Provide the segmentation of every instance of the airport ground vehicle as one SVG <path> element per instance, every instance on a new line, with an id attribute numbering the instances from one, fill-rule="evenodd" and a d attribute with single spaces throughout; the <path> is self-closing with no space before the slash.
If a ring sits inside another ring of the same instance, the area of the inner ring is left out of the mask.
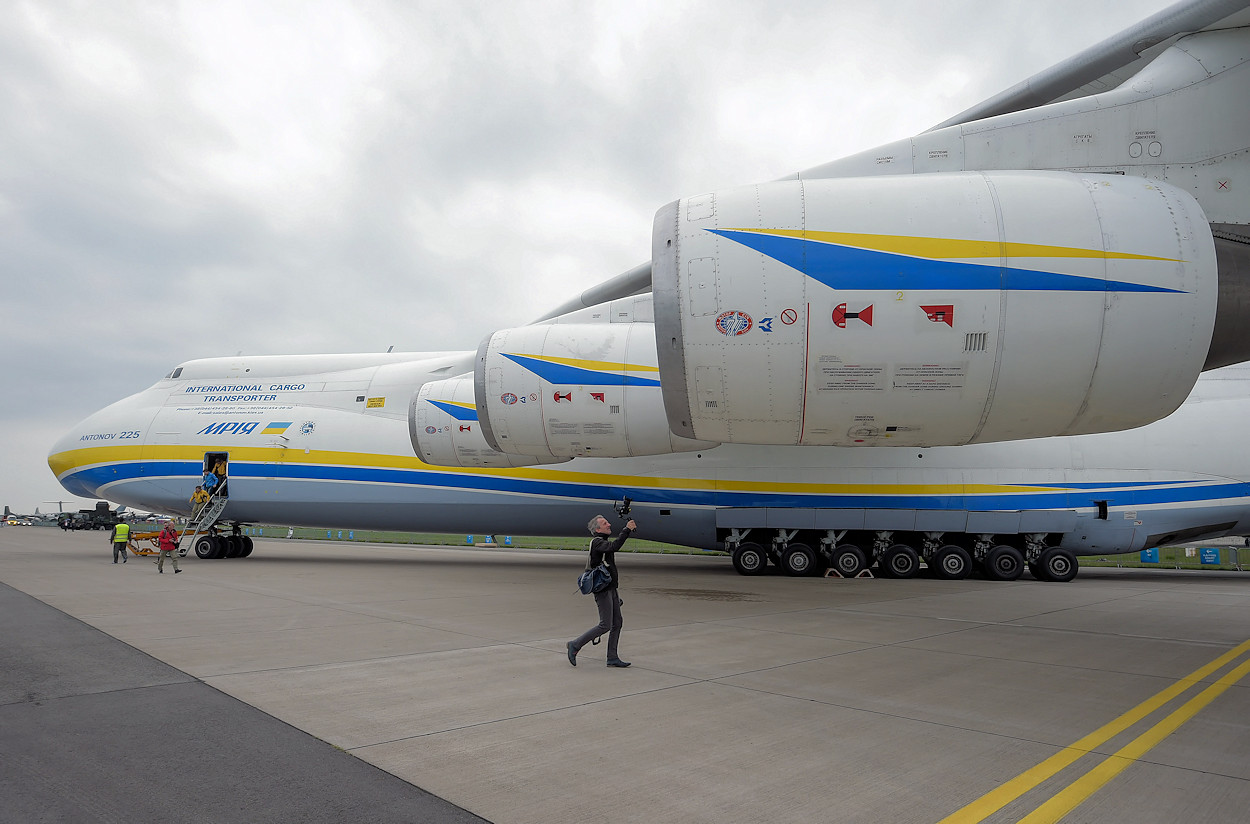
<path id="1" fill-rule="evenodd" d="M 118 515 L 111 509 L 107 501 L 98 501 L 94 509 L 86 509 L 80 510 L 69 518 L 68 528 L 72 530 L 111 530 L 119 521 Z"/>

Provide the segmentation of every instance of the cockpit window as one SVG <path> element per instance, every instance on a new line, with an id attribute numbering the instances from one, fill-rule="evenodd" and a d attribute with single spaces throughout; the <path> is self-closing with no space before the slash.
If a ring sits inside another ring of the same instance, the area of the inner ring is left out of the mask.
<path id="1" fill-rule="evenodd" d="M 180 366 L 175 368 L 172 372 L 165 376 L 165 379 L 177 379 L 181 374 L 184 368 Z"/>

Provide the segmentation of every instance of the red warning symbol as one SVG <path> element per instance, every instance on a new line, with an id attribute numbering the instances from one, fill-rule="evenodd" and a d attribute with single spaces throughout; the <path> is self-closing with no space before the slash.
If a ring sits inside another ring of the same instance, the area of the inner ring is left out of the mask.
<path id="1" fill-rule="evenodd" d="M 563 395 L 557 392 L 553 393 L 554 401 L 558 403 L 562 401 L 571 401 L 571 392 Z"/>
<path id="2" fill-rule="evenodd" d="M 461 432 L 472 431 L 471 426 L 461 425 L 460 424 L 459 431 Z"/>
<path id="3" fill-rule="evenodd" d="M 936 323 L 945 323 L 949 326 L 953 327 L 953 323 L 954 305 L 921 305 L 920 307 L 926 314 L 929 320 Z"/>
<path id="4" fill-rule="evenodd" d="M 840 328 L 845 328 L 847 319 L 858 319 L 872 327 L 872 315 L 873 305 L 869 305 L 864 309 L 857 312 L 847 312 L 847 304 L 843 303 L 838 305 L 832 312 L 832 319 L 835 325 Z"/>
<path id="5" fill-rule="evenodd" d="M 797 322 L 798 318 L 797 312 L 793 309 L 784 309 L 780 316 L 781 322 L 786 325 L 792 325 Z"/>
<path id="6" fill-rule="evenodd" d="M 599 393 L 591 392 L 590 394 L 591 398 L 600 402 L 605 402 L 605 393 Z"/>

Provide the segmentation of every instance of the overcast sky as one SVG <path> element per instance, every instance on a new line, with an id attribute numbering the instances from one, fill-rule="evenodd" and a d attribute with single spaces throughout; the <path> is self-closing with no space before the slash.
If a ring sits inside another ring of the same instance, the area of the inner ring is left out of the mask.
<path id="1" fill-rule="evenodd" d="M 918 132 L 1170 5 L 1169 0 L 974 0 L 866 2 L 465 2 L 77 2 L 0 0 L 0 356 L 0 503 L 26 513 L 68 498 L 45 465 L 51 442 L 88 414 L 152 383 L 182 360 L 220 355 L 474 348 L 490 330 L 523 324 L 586 288 L 647 260 L 653 212 L 677 197 L 775 178 Z"/>

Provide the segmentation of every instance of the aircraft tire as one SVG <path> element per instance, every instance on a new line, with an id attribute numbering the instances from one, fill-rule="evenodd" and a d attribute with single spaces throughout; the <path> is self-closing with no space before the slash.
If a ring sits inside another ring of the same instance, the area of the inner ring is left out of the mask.
<path id="1" fill-rule="evenodd" d="M 242 539 L 243 543 L 243 547 L 239 557 L 249 557 L 254 548 L 254 540 L 249 536 L 244 536 Z"/>
<path id="2" fill-rule="evenodd" d="M 882 573 L 886 577 L 902 579 L 913 578 L 919 574 L 920 568 L 919 554 L 912 548 L 904 544 L 895 544 L 886 549 L 879 562 L 879 567 Z"/>
<path id="3" fill-rule="evenodd" d="M 753 542 L 747 542 L 737 545 L 732 554 L 732 562 L 735 569 L 740 575 L 753 576 L 763 574 L 767 567 L 767 558 L 763 547 Z"/>
<path id="4" fill-rule="evenodd" d="M 865 554 L 858 546 L 848 543 L 838 545 L 834 550 L 831 561 L 831 565 L 843 578 L 853 578 L 860 574 L 868 565 Z"/>
<path id="5" fill-rule="evenodd" d="M 210 535 L 202 535 L 197 537 L 194 546 L 194 550 L 197 557 L 201 559 L 214 559 L 219 557 L 220 549 L 217 538 Z"/>
<path id="6" fill-rule="evenodd" d="M 1035 580 L 1045 582 L 1050 581 L 1046 574 L 1043 566 L 1039 562 L 1033 561 L 1027 562 L 1027 568 Z"/>
<path id="7" fill-rule="evenodd" d="M 958 580 L 966 578 L 972 572 L 972 560 L 968 552 L 961 547 L 954 545 L 944 545 L 934 552 L 930 566 L 936 578 L 947 580 Z"/>
<path id="8" fill-rule="evenodd" d="M 1058 548 L 1051 548 L 1044 551 L 1039 559 L 1039 565 L 1047 580 L 1062 583 L 1070 582 L 1076 577 L 1079 567 L 1076 557 L 1069 551 Z"/>
<path id="9" fill-rule="evenodd" d="M 1006 545 L 997 545 L 990 549 L 983 562 L 983 570 L 986 578 L 999 581 L 1013 581 L 1018 579 L 1023 572 L 1025 564 L 1022 553 L 1013 547 Z"/>
<path id="10" fill-rule="evenodd" d="M 222 538 L 223 548 L 222 557 L 229 558 L 235 558 L 239 557 L 242 550 L 242 541 L 241 536 L 233 535 Z"/>
<path id="11" fill-rule="evenodd" d="M 790 577 L 804 577 L 813 575 L 817 567 L 816 553 L 808 546 L 802 543 L 790 543 L 781 558 L 781 567 Z"/>

